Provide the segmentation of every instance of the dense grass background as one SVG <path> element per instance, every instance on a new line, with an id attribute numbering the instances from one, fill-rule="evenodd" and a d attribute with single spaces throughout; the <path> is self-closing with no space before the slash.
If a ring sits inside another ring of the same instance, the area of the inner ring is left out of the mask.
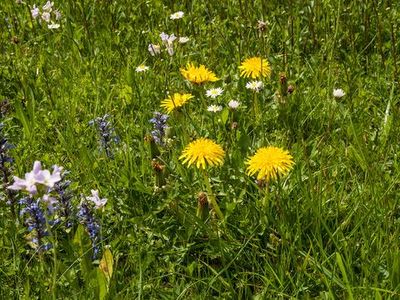
<path id="1" fill-rule="evenodd" d="M 80 196 L 96 189 L 109 200 L 102 217 L 103 250 L 108 245 L 114 259 L 113 274 L 105 289 L 97 261 L 91 262 L 86 233 L 76 226 L 68 233 L 59 230 L 54 249 L 43 255 L 37 255 L 25 242 L 26 229 L 21 218 L 14 219 L 6 202 L 0 201 L 0 298 L 5 299 L 17 298 L 120 299 L 277 299 L 400 299 L 400 286 L 399 119 L 399 29 L 400 5 L 397 1 L 337 0 L 291 1 L 158 1 L 64 0 L 53 4 L 62 12 L 61 28 L 53 30 L 31 18 L 30 9 L 33 5 L 43 6 L 45 2 L 1 0 L 0 91 L 5 129 L 12 145 L 13 173 L 19 176 L 30 170 L 34 161 L 39 159 L 47 167 L 57 163 L 69 171 L 75 193 L 74 204 L 79 204 Z M 223 167 L 210 169 L 209 175 L 225 218 L 224 226 L 213 217 L 205 222 L 196 218 L 197 194 L 205 190 L 199 173 L 182 165 L 178 157 L 191 138 L 207 136 L 219 142 L 227 153 Z M 296 164 L 289 176 L 271 184 L 266 207 L 261 205 L 264 194 L 245 172 L 244 159 L 266 144 L 288 148 Z M 197 98 L 186 106 L 184 115 L 172 114 L 168 122 L 171 129 L 171 146 L 160 150 L 158 160 L 164 167 L 165 186 L 155 188 L 157 175 L 151 166 L 154 153 L 145 138 L 153 130 L 149 120 L 168 93 L 192 92 Z M 263 56 L 269 59 L 273 73 L 259 97 L 261 108 L 260 122 L 255 122 L 252 112 L 253 93 L 245 89 L 246 80 L 239 77 L 238 64 L 250 56 Z M 121 142 L 114 147 L 114 158 L 110 159 L 99 149 L 96 128 L 88 125 L 89 121 L 106 113 L 110 115 Z M 236 130 L 229 128 L 233 117 L 227 110 L 215 115 L 209 113 L 198 98 L 203 97 L 206 87 L 224 87 L 222 98 L 206 101 L 225 105 L 232 98 L 243 102 L 236 115 L 238 126 Z M 214 71 L 222 80 L 204 87 L 194 87 L 184 81 L 178 70 L 188 62 L 202 63 Z M 148 43 L 160 43 L 159 33 L 164 32 L 191 38 L 186 45 L 176 45 L 175 55 L 150 56 L 147 50 Z M 280 73 L 296 88 L 292 95 L 281 94 Z M 184 19 L 172 21 L 168 15 L 179 10 L 185 11 Z M 332 95 L 333 88 L 342 88 L 347 95 L 337 100 Z M 151 68 L 147 73 L 136 73 L 135 68 L 143 62 Z M 264 32 L 257 29 L 258 19 L 268 23 Z"/>

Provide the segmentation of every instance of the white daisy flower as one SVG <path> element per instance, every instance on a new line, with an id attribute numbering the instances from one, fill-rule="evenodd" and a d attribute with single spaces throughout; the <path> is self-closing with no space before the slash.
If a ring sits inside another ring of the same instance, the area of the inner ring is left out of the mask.
<path id="1" fill-rule="evenodd" d="M 136 72 L 145 72 L 150 69 L 149 68 L 149 67 L 143 64 L 139 65 L 136 69 L 135 68 Z"/>
<path id="2" fill-rule="evenodd" d="M 211 105 L 209 106 L 208 106 L 207 110 L 210 112 L 216 113 L 221 111 L 222 110 L 222 106 L 216 105 Z"/>
<path id="3" fill-rule="evenodd" d="M 175 20 L 183 18 L 184 14 L 185 13 L 181 11 L 177 11 L 179 12 L 176 12 L 170 15 L 170 19 L 173 20 Z"/>
<path id="4" fill-rule="evenodd" d="M 206 96 L 211 98 L 215 98 L 221 95 L 222 95 L 223 91 L 223 89 L 221 88 L 213 88 L 206 91 Z"/>
<path id="5" fill-rule="evenodd" d="M 232 100 L 228 103 L 228 107 L 234 110 L 238 108 L 240 106 L 240 102 L 236 100 Z"/>
<path id="6" fill-rule="evenodd" d="M 52 22 L 51 24 L 48 24 L 48 28 L 51 29 L 58 29 L 60 26 L 60 24 L 57 24 Z"/>
<path id="7" fill-rule="evenodd" d="M 345 94 L 345 92 L 341 89 L 334 89 L 333 92 L 333 96 L 336 98 L 340 98 L 344 96 Z"/>
<path id="8" fill-rule="evenodd" d="M 260 81 L 251 81 L 246 84 L 246 88 L 258 92 L 263 88 L 263 83 Z"/>
<path id="9" fill-rule="evenodd" d="M 183 44 L 188 42 L 189 40 L 189 38 L 187 37 L 180 37 L 178 41 L 180 44 Z"/>

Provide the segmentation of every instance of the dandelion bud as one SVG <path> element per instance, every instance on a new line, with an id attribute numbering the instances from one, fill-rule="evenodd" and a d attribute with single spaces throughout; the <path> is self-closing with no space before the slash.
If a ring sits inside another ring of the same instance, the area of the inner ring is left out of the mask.
<path id="1" fill-rule="evenodd" d="M 198 198 L 197 214 L 196 212 L 197 217 L 204 221 L 205 221 L 209 213 L 209 208 L 207 194 L 203 192 L 201 192 L 198 194 Z"/>
<path id="2" fill-rule="evenodd" d="M 293 93 L 295 89 L 293 85 L 289 85 L 287 91 L 288 94 L 292 94 Z"/>
<path id="3" fill-rule="evenodd" d="M 281 89 L 281 96 L 286 96 L 287 94 L 288 87 L 287 86 L 287 78 L 285 73 L 280 73 L 280 77 L 279 81 L 280 79 Z"/>
<path id="4" fill-rule="evenodd" d="M 266 185 L 265 179 L 264 181 L 263 179 L 259 180 L 257 178 L 256 182 L 257 186 L 261 189 L 263 189 Z"/>

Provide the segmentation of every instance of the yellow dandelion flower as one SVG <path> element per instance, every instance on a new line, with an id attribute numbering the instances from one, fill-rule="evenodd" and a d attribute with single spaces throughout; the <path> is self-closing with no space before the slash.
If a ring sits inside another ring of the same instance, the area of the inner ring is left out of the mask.
<path id="1" fill-rule="evenodd" d="M 181 67 L 180 71 L 184 78 L 191 82 L 196 84 L 200 84 L 208 82 L 214 82 L 218 80 L 219 80 L 213 72 L 208 69 L 203 65 L 198 66 L 200 67 L 195 67 L 193 63 L 188 63 L 186 67 L 186 69 L 182 68 Z"/>
<path id="2" fill-rule="evenodd" d="M 269 64 L 267 60 L 260 57 L 253 57 L 245 60 L 244 60 L 239 68 L 241 71 L 241 76 L 246 77 L 250 77 L 254 79 L 260 77 L 270 77 L 271 73 L 270 65 Z"/>
<path id="3" fill-rule="evenodd" d="M 165 99 L 162 101 L 160 106 L 166 109 L 168 113 L 170 113 L 175 109 L 180 107 L 184 105 L 186 102 L 194 97 L 192 94 L 186 94 L 174 93 L 171 97 L 171 95 L 166 99 Z"/>
<path id="4" fill-rule="evenodd" d="M 260 180 L 270 181 L 271 179 L 275 179 L 279 175 L 286 175 L 292 168 L 294 163 L 293 158 L 288 151 L 282 149 L 277 147 L 269 146 L 271 147 L 263 147 L 257 150 L 256 154 L 251 157 L 244 163 L 248 165 L 246 173 L 251 176 L 258 172 L 257 179 Z"/>
<path id="5" fill-rule="evenodd" d="M 199 168 L 205 169 L 207 165 L 214 166 L 223 164 L 223 158 L 225 153 L 221 146 L 217 144 L 213 141 L 209 139 L 203 138 L 199 138 L 188 145 L 184 150 L 179 158 L 179 159 L 183 160 L 182 164 L 188 164 L 188 167 L 192 165 L 192 164 L 196 164 L 196 167 Z"/>

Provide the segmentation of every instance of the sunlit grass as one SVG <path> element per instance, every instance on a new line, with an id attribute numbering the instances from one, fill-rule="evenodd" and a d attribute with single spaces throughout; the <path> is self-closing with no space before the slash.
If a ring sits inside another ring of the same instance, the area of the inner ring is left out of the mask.
<path id="1" fill-rule="evenodd" d="M 35 20 L 31 11 L 35 3 L 42 13 L 45 3 L 30 1 L 1 1 L 0 90 L 2 133 L 14 147 L 7 152 L 13 159 L 7 179 L 0 171 L 2 183 L 0 209 L 0 298 L 145 299 L 281 299 L 396 299 L 400 297 L 399 165 L 397 159 L 399 151 L 398 32 L 399 3 L 383 1 L 211 1 L 140 1 L 55 1 L 54 6 L 62 15 L 58 21 L 53 10 L 48 24 L 40 15 Z M 52 249 L 42 253 L 32 248 L 26 240 L 27 231 L 18 201 L 12 210 L 7 200 L 14 196 L 17 202 L 22 194 L 10 194 L 6 187 L 13 182 L 12 175 L 23 177 L 37 160 L 49 168 L 55 164 L 67 170 L 73 193 L 72 205 L 76 208 L 97 189 L 107 204 L 95 213 L 101 226 L 100 255 L 93 261 L 93 251 L 87 230 L 77 221 L 68 230 L 64 230 L 65 221 L 51 229 Z M 246 159 L 268 145 L 287 150 L 294 163 L 269 182 L 247 175 Z M 179 159 L 186 146 L 202 137 L 211 140 L 224 151 L 223 164 L 218 155 L 214 168 L 189 168 Z M 247 58 L 263 58 L 266 68 L 251 63 L 244 78 L 240 66 Z M 106 114 L 113 131 L 106 142 L 98 124 Z M 173 95 L 193 95 L 191 100 L 173 103 Z"/>

